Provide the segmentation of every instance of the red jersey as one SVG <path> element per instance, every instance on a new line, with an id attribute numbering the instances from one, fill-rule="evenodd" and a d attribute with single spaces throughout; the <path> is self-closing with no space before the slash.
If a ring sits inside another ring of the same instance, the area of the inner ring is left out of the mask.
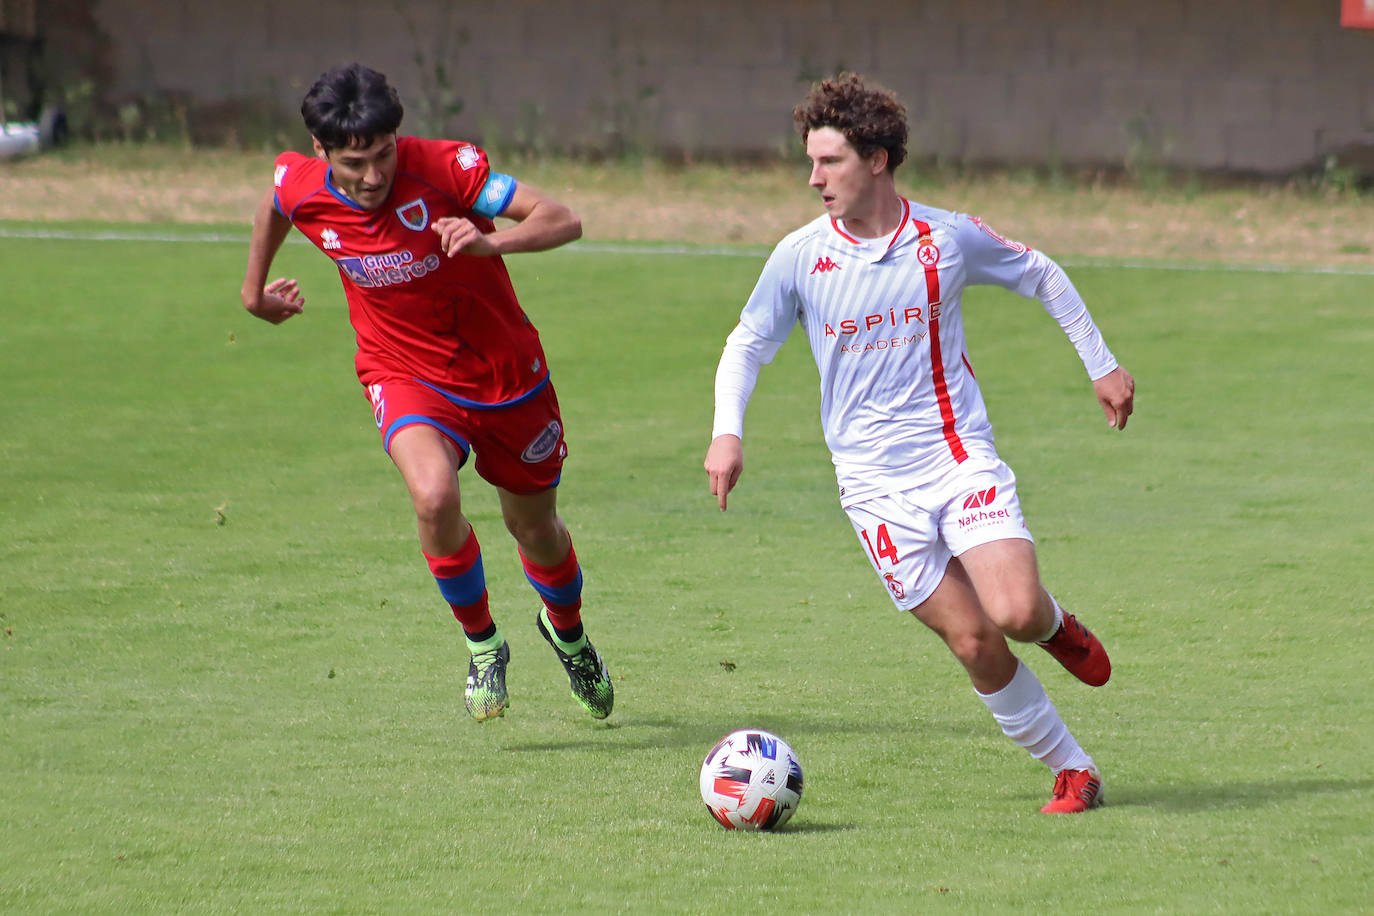
<path id="1" fill-rule="evenodd" d="M 501 257 L 446 256 L 431 223 L 443 217 L 466 217 L 486 233 L 495 230 L 491 217 L 503 211 L 515 189 L 513 179 L 491 171 L 484 151 L 469 143 L 398 137 L 397 170 L 388 199 L 375 210 L 365 210 L 336 188 L 327 161 L 287 151 L 275 160 L 276 209 L 337 264 L 341 277 L 357 342 L 356 369 L 363 384 L 400 376 L 437 386 L 470 406 L 498 406 L 516 401 L 542 387 L 549 376 L 538 334 L 519 304 Z"/>

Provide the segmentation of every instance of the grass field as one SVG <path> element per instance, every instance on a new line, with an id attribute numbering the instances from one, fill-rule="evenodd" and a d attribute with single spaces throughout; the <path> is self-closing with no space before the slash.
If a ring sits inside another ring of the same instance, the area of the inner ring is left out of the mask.
<path id="1" fill-rule="evenodd" d="M 489 489 L 465 471 L 465 504 L 482 540 L 493 607 L 512 644 L 510 714 L 480 727 L 461 708 L 466 652 L 419 556 L 404 487 L 382 453 L 351 367 L 352 343 L 335 271 L 312 248 L 288 245 L 277 264 L 305 284 L 308 314 L 274 329 L 238 307 L 243 244 L 0 238 L 0 368 L 6 429 L 0 439 L 0 775 L 0 912 L 15 913 L 977 912 L 1368 913 L 1374 874 L 1374 534 L 1371 277 L 1087 266 L 1071 271 L 1114 349 L 1139 382 L 1137 412 L 1124 435 L 1108 431 L 1072 349 L 1035 303 L 983 289 L 966 298 L 971 347 L 1004 455 L 1016 470 L 1047 583 L 1111 648 L 1116 674 L 1104 689 L 1084 688 L 1034 648 L 1022 651 L 1105 774 L 1107 806 L 1081 818 L 1041 817 L 1049 774 L 1002 737 L 937 638 L 890 607 L 839 511 L 817 421 L 815 372 L 799 334 L 765 373 L 749 413 L 745 475 L 726 515 L 716 511 L 702 472 L 715 359 L 762 262 L 758 257 L 573 250 L 509 259 L 518 289 L 544 336 L 570 433 L 561 503 L 585 567 L 588 628 L 616 675 L 617 710 L 605 724 L 585 717 L 532 623 L 535 606 Z M 704 811 L 695 788 L 700 759 L 718 737 L 739 726 L 770 727 L 794 744 L 805 768 L 806 794 L 796 817 L 776 836 L 726 833 Z"/>

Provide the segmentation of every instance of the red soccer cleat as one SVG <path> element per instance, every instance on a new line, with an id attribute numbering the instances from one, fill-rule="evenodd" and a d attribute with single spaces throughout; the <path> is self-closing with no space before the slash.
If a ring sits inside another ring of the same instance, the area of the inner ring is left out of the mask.
<path id="1" fill-rule="evenodd" d="M 1101 779 L 1097 771 L 1085 770 L 1063 770 L 1056 775 L 1052 800 L 1043 807 L 1040 812 L 1050 814 L 1079 813 L 1100 805 L 1102 801 L 1101 786 Z"/>
<path id="2" fill-rule="evenodd" d="M 1037 643 L 1048 652 L 1067 670 L 1081 681 L 1091 686 L 1101 686 L 1109 680 L 1111 673 L 1111 663 L 1106 651 L 1099 640 L 1069 612 L 1064 611 L 1062 625 L 1048 641 Z"/>

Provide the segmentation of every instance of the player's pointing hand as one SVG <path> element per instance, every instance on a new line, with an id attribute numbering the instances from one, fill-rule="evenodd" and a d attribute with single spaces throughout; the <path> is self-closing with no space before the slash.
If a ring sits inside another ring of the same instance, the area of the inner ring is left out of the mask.
<path id="1" fill-rule="evenodd" d="M 718 497 L 718 504 L 721 511 L 725 511 L 727 507 L 727 496 L 737 483 L 742 473 L 742 443 L 738 437 L 730 434 L 716 436 L 709 447 L 704 466 L 710 480 L 710 492 Z"/>

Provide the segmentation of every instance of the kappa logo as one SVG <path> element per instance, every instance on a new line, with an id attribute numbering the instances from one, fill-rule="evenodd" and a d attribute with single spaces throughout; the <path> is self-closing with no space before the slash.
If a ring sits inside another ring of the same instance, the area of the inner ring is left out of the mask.
<path id="1" fill-rule="evenodd" d="M 813 275 L 817 273 L 826 273 L 833 270 L 838 270 L 842 269 L 840 265 L 832 260 L 829 256 L 825 256 L 818 259 L 810 274 Z"/>
<path id="2" fill-rule="evenodd" d="M 331 228 L 327 228 L 321 232 L 321 244 L 323 249 L 330 250 L 337 250 L 341 248 L 342 244 L 336 231 Z"/>
<path id="3" fill-rule="evenodd" d="M 994 501 L 996 494 L 996 488 L 995 486 L 982 491 L 976 491 L 968 496 L 963 503 L 963 509 L 971 509 L 985 507 L 989 505 Z"/>

